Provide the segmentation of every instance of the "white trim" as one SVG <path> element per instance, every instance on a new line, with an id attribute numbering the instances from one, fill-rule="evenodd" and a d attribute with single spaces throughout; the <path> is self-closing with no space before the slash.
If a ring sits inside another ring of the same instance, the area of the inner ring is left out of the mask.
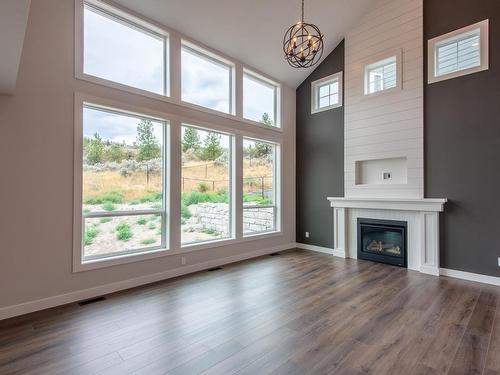
<path id="1" fill-rule="evenodd" d="M 429 84 L 470 74 L 475 73 L 489 69 L 489 20 L 487 19 L 476 23 L 428 40 L 427 44 L 428 52 L 428 84 Z M 479 29 L 480 43 L 480 66 L 466 69 L 438 76 L 436 76 L 436 47 L 442 42 L 459 38 L 467 34 L 470 34 Z"/>
<path id="2" fill-rule="evenodd" d="M 355 198 L 333 197 L 327 197 L 328 201 L 330 201 L 331 207 L 340 208 L 355 208 L 370 209 L 393 210 L 440 212 L 444 211 L 444 205 L 447 201 L 447 199 L 431 199 L 427 198 L 421 199 L 386 198 Z"/>
<path id="3" fill-rule="evenodd" d="M 31 301 L 20 304 L 0 308 L 0 320 L 62 305 L 107 294 L 156 282 L 192 273 L 227 264 L 241 261 L 265 255 L 279 251 L 291 249 L 295 248 L 295 243 L 291 243 L 254 251 L 213 260 L 201 263 L 181 267 L 153 274 L 138 277 L 91 288 Z"/>
<path id="4" fill-rule="evenodd" d="M 84 81 L 155 100 L 233 120 L 263 129 L 268 132 L 283 133 L 283 129 L 286 125 L 283 120 L 284 116 L 282 90 L 285 85 L 269 76 L 230 57 L 159 23 L 110 0 L 75 0 L 75 31 L 74 72 L 75 78 Z M 119 15 L 124 18 L 130 18 L 133 22 L 146 25 L 151 29 L 159 33 L 167 34 L 167 66 L 168 70 L 166 74 L 168 82 L 167 89 L 168 96 L 162 95 L 98 77 L 83 73 L 84 53 L 84 30 L 83 7 L 85 1 L 95 4 Z M 231 114 L 198 105 L 182 101 L 181 76 L 181 54 L 182 44 L 188 44 L 200 49 L 209 55 L 217 56 L 221 61 L 225 61 L 232 65 L 232 83 Z M 238 107 L 242 105 L 242 95 L 243 77 L 241 73 L 241 69 L 246 69 L 268 81 L 276 83 L 279 87 L 277 102 L 278 111 L 276 115 L 279 119 L 278 126 L 271 127 L 243 118 L 242 109 Z"/>
<path id="5" fill-rule="evenodd" d="M 313 114 L 340 107 L 343 105 L 343 71 L 341 71 L 325 77 L 311 82 L 311 114 Z M 335 104 L 320 108 L 318 98 L 320 86 L 333 83 L 336 81 L 338 82 L 338 102 Z"/>
<path id="6" fill-rule="evenodd" d="M 440 268 L 440 275 L 450 277 L 471 281 L 483 283 L 498 286 L 500 286 L 500 277 L 491 276 L 480 274 L 444 268 Z"/>
<path id="7" fill-rule="evenodd" d="M 342 258 L 346 258 L 345 253 L 341 251 L 335 249 L 313 245 L 300 243 L 296 243 L 296 247 L 302 249 L 313 251 L 317 252 L 324 253 L 338 257 Z"/>

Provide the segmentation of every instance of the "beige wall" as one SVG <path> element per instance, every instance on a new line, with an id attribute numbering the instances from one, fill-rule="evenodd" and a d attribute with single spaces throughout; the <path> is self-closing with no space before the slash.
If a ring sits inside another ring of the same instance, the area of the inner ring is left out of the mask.
<path id="1" fill-rule="evenodd" d="M 180 255 L 166 256 L 150 260 L 77 273 L 72 273 L 73 153 L 74 93 L 79 92 L 171 114 L 214 123 L 233 128 L 242 127 L 246 129 L 251 125 L 148 98 L 92 84 L 74 78 L 74 2 L 70 0 L 32 1 L 16 90 L 12 96 L 0 96 L 0 154 L 1 166 L 0 195 L 2 211 L 0 218 L 0 314 L 6 307 L 171 270 L 180 267 Z M 269 238 L 187 253 L 188 266 L 230 256 L 249 254 L 259 250 L 293 243 L 295 239 L 295 91 L 284 86 L 283 153 L 283 206 L 282 235 Z"/>

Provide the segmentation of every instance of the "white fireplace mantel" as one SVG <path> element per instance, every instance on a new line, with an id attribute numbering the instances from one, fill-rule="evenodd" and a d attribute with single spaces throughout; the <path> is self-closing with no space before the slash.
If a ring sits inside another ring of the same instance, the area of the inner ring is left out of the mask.
<path id="1" fill-rule="evenodd" d="M 439 212 L 443 211 L 447 199 L 436 199 L 370 198 L 328 197 L 328 201 L 333 209 L 334 219 L 334 255 L 351 258 L 357 258 L 357 227 L 356 223 L 358 217 L 377 219 L 408 221 L 408 268 L 432 275 L 439 275 Z"/>

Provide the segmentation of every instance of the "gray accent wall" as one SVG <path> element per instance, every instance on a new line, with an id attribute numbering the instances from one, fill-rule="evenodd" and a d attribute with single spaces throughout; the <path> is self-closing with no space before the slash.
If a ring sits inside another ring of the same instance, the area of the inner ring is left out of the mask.
<path id="1" fill-rule="evenodd" d="M 451 201 L 446 205 L 441 228 L 441 267 L 500 277 L 500 268 L 496 260 L 500 255 L 500 104 L 500 0 L 424 0 L 424 41 L 485 19 L 489 19 L 489 70 L 431 84 L 425 86 L 425 187 L 426 197 L 447 197 Z"/>
<path id="2" fill-rule="evenodd" d="M 296 214 L 297 242 L 324 247 L 333 248 L 333 216 L 332 211 L 326 198 L 330 196 L 344 196 L 344 106 L 337 108 L 317 113 L 311 115 L 311 82 L 324 77 L 344 70 L 344 42 L 341 42 L 297 89 L 296 114 L 296 147 L 297 151 L 296 174 L 297 181 L 296 202 Z M 310 238 L 305 237 L 306 230 L 310 233 Z"/>

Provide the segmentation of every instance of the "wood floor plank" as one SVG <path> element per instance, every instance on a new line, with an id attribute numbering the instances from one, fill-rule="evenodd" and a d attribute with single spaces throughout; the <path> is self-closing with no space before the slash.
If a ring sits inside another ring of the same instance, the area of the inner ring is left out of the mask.
<path id="1" fill-rule="evenodd" d="M 266 256 L 225 266 L 216 272 L 200 272 L 109 295 L 104 301 L 84 306 L 72 304 L 0 322 L 0 374 L 168 374 L 173 375 L 190 374 L 283 374 L 290 375 L 315 374 L 358 375 L 362 374 L 407 375 L 474 374 L 500 375 L 500 288 L 451 278 L 438 278 L 401 268 L 371 262 L 336 258 L 329 255 L 294 249 L 272 257 Z"/>

